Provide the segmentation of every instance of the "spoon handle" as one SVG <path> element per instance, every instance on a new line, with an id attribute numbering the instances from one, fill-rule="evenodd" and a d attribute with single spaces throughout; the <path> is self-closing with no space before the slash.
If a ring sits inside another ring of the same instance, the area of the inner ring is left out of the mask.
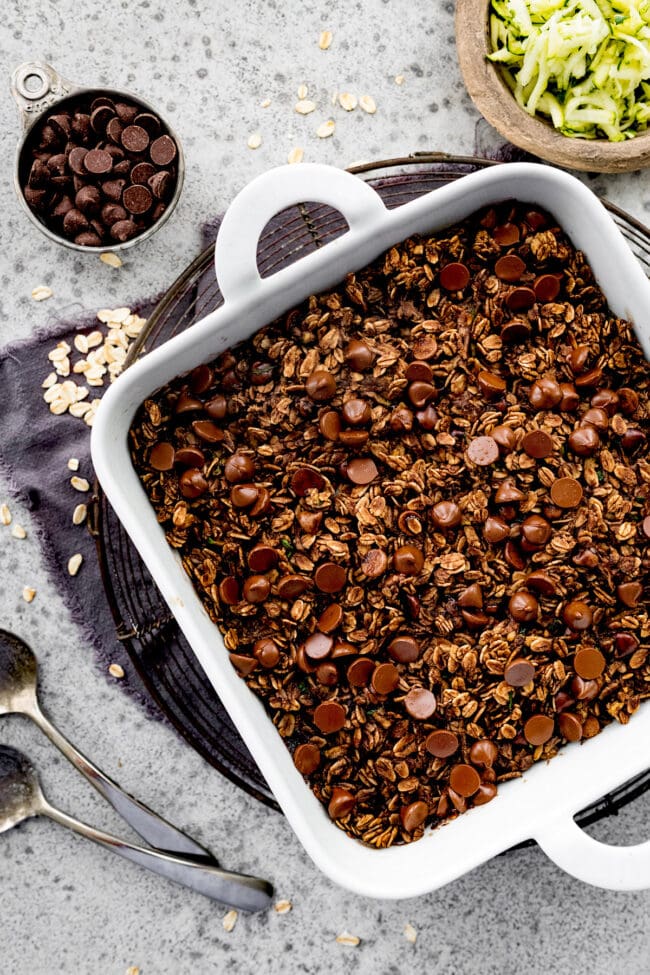
<path id="1" fill-rule="evenodd" d="M 123 790 L 81 753 L 76 748 L 51 722 L 37 705 L 29 710 L 29 714 L 51 741 L 62 753 L 85 777 L 94 787 L 116 810 L 129 825 L 150 844 L 158 849 L 194 856 L 215 863 L 214 856 L 196 841 Z"/>
<path id="2" fill-rule="evenodd" d="M 269 882 L 257 877 L 227 871 L 211 863 L 185 858 L 181 856 L 138 847 L 79 821 L 52 806 L 44 798 L 37 810 L 53 820 L 98 844 L 102 845 L 120 856 L 172 881 L 190 888 L 208 897 L 233 907 L 252 912 L 268 909 L 273 893 L 273 887 Z"/>

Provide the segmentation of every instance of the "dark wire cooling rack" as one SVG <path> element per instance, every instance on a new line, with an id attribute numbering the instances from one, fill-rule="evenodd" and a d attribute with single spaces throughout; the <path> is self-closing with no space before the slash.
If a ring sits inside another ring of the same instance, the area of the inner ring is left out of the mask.
<path id="1" fill-rule="evenodd" d="M 130 539 L 101 491 L 99 491 L 96 541 L 104 585 L 115 622 L 117 638 L 124 643 L 149 695 L 184 739 L 212 765 L 242 789 L 274 809 L 279 806 L 194 655 Z M 223 303 L 213 269 L 214 245 L 209 246 L 189 265 L 159 302 L 132 349 L 127 363 L 187 328 Z M 474 157 L 449 156 L 443 153 L 427 153 L 353 167 L 350 171 L 364 178 L 379 194 L 391 210 L 462 176 L 497 163 Z M 345 231 L 348 225 L 338 212 L 327 206 L 306 202 L 279 213 L 266 227 L 258 244 L 257 258 L 261 276 L 266 276 L 321 247 Z M 578 814 L 575 819 L 582 827 L 614 814 L 650 788 L 650 770 L 624 784 Z M 603 201 L 646 273 L 650 276 L 650 230 L 619 208 Z"/>

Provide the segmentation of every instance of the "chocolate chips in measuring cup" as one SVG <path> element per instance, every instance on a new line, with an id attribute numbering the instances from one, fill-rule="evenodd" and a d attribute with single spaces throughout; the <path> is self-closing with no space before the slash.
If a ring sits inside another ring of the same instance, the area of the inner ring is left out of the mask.
<path id="1" fill-rule="evenodd" d="M 93 247 L 110 246 L 132 239 L 154 224 L 164 213 L 174 193 L 178 177 L 178 147 L 158 116 L 138 105 L 106 96 L 89 94 L 65 103 L 37 122 L 29 134 L 21 155 L 20 176 L 23 195 L 29 207 L 52 232 L 81 246 Z"/>
<path id="2" fill-rule="evenodd" d="M 132 458 L 170 543 L 178 552 L 242 679 L 261 698 L 300 771 L 338 828 L 376 848 L 418 839 L 426 829 L 493 800 L 503 783 L 615 720 L 625 725 L 650 692 L 648 593 L 650 562 L 650 469 L 646 448 L 650 406 L 650 370 L 630 325 L 612 316 L 585 260 L 548 215 L 511 201 L 483 211 L 441 234 L 405 240 L 328 292 L 311 298 L 237 348 L 161 389 L 142 406 L 131 432 Z"/>

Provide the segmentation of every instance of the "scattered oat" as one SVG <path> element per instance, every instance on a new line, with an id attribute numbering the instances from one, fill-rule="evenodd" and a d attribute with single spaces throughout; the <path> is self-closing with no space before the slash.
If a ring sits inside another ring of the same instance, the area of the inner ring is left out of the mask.
<path id="1" fill-rule="evenodd" d="M 332 32 L 329 30 L 325 30 L 321 32 L 319 40 L 319 48 L 322 50 L 328 50 L 331 45 L 333 38 Z"/>
<path id="2" fill-rule="evenodd" d="M 5 526 L 11 525 L 12 518 L 10 510 L 7 504 L 3 503 L 0 507 L 0 523 Z"/>
<path id="3" fill-rule="evenodd" d="M 128 966 L 130 967 L 126 970 L 125 975 L 140 975 L 140 968 L 137 966 Z"/>
<path id="4" fill-rule="evenodd" d="M 237 921 L 238 916 L 238 912 L 235 910 L 230 910 L 223 918 L 223 927 L 226 932 L 231 932 L 234 928 Z"/>
<path id="5" fill-rule="evenodd" d="M 90 490 L 90 485 L 87 479 L 77 476 L 73 476 L 70 480 L 72 487 L 76 490 L 80 492 L 86 492 Z"/>
<path id="6" fill-rule="evenodd" d="M 296 103 L 295 107 L 295 111 L 299 114 L 304 115 L 308 115 L 316 109 L 316 105 L 313 101 L 306 99 L 301 99 Z"/>
<path id="7" fill-rule="evenodd" d="M 84 334 L 78 333 L 74 339 L 74 345 L 78 352 L 84 355 L 87 354 L 89 350 L 87 338 Z"/>
<path id="8" fill-rule="evenodd" d="M 83 418 L 90 409 L 90 403 L 82 401 L 73 403 L 69 407 L 69 413 L 73 416 L 77 418 Z"/>
<path id="9" fill-rule="evenodd" d="M 395 76 L 394 81 L 396 85 L 400 86 L 404 83 L 405 77 L 401 74 L 399 74 Z"/>
<path id="10" fill-rule="evenodd" d="M 299 147 L 294 147 L 289 153 L 286 161 L 290 164 L 302 163 L 304 155 L 304 150 Z"/>
<path id="11" fill-rule="evenodd" d="M 22 597 L 25 602 L 30 603 L 33 601 L 36 595 L 36 590 L 30 587 L 24 587 L 22 591 Z"/>
<path id="12" fill-rule="evenodd" d="M 348 92 L 342 92 L 338 97 L 339 103 L 344 110 L 349 112 L 355 109 L 358 103 L 357 97 L 353 94 Z"/>
<path id="13" fill-rule="evenodd" d="M 59 398 L 50 403 L 49 409 L 52 414 L 57 415 L 61 415 L 68 410 L 69 405 L 65 399 Z"/>
<path id="14" fill-rule="evenodd" d="M 111 323 L 122 324 L 129 318 L 131 314 L 131 310 L 127 307 L 121 307 L 112 310 L 111 316 L 109 320 Z"/>
<path id="15" fill-rule="evenodd" d="M 50 372 L 41 385 L 43 389 L 47 389 L 56 383 L 56 372 Z"/>
<path id="16" fill-rule="evenodd" d="M 316 135 L 320 138 L 327 138 L 333 135 L 335 128 L 335 123 L 333 119 L 329 119 L 320 125 L 316 131 Z"/>
<path id="17" fill-rule="evenodd" d="M 257 149 L 261 146 L 262 142 L 262 135 L 258 132 L 253 132 L 249 137 L 247 143 L 248 148 L 253 150 Z"/>
<path id="18" fill-rule="evenodd" d="M 85 520 L 87 515 L 87 504 L 81 503 L 76 506 L 73 512 L 72 521 L 74 525 L 78 525 L 82 524 Z"/>
<path id="19" fill-rule="evenodd" d="M 66 345 L 60 344 L 48 353 L 48 359 L 52 362 L 56 363 L 61 361 L 66 358 L 67 358 L 67 354 L 71 349 Z"/>
<path id="20" fill-rule="evenodd" d="M 121 679 L 125 677 L 125 672 L 123 668 L 120 664 L 116 663 L 111 663 L 108 668 L 109 674 L 117 679 Z"/>
<path id="21" fill-rule="evenodd" d="M 360 942 L 360 938 L 345 931 L 336 937 L 336 942 L 343 945 L 350 946 L 358 946 Z"/>
<path id="22" fill-rule="evenodd" d="M 285 914 L 292 910 L 292 902 L 289 900 L 280 900 L 274 904 L 274 910 L 279 914 Z"/>
<path id="23" fill-rule="evenodd" d="M 413 925 L 409 923 L 407 923 L 404 928 L 404 936 L 409 943 L 415 944 L 417 939 L 417 932 Z"/>
<path id="24" fill-rule="evenodd" d="M 76 457 L 72 457 L 68 459 L 67 465 L 68 469 L 75 472 L 79 470 L 79 461 Z"/>
<path id="25" fill-rule="evenodd" d="M 303 83 L 298 87 L 297 94 L 298 99 L 302 100 L 307 98 L 308 93 L 308 89 L 307 85 Z"/>
<path id="26" fill-rule="evenodd" d="M 49 298 L 53 295 L 53 291 L 49 287 L 42 285 L 36 287 L 32 290 L 31 295 L 32 299 L 39 302 L 45 300 Z"/>
<path id="27" fill-rule="evenodd" d="M 359 99 L 359 105 L 366 113 L 370 114 L 374 114 L 376 111 L 376 104 L 372 96 L 368 95 L 362 95 Z"/>
<path id="28" fill-rule="evenodd" d="M 14 538 L 22 540 L 26 538 L 26 532 L 24 528 L 19 524 L 15 524 L 12 529 L 11 533 Z"/>
<path id="29" fill-rule="evenodd" d="M 271 104 L 271 99 L 267 98 L 260 103 L 260 107 L 264 109 L 269 107 Z"/>
<path id="30" fill-rule="evenodd" d="M 67 567 L 68 573 L 72 576 L 76 576 L 78 572 L 83 560 L 83 556 L 79 553 L 75 553 L 68 561 Z"/>
<path id="31" fill-rule="evenodd" d="M 102 344 L 103 340 L 103 335 L 101 331 L 95 330 L 86 337 L 88 348 L 94 348 Z"/>
<path id="32" fill-rule="evenodd" d="M 105 264 L 114 268 L 120 268 L 123 264 L 121 258 L 116 254 L 112 252 L 105 252 L 100 255 L 100 260 Z"/>
<path id="33" fill-rule="evenodd" d="M 337 104 L 338 100 L 338 91 L 333 91 L 330 98 L 332 106 L 334 106 Z"/>

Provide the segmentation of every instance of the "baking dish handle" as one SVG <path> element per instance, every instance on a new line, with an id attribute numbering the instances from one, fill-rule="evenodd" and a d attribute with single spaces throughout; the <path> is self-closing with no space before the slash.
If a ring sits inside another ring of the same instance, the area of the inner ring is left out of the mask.
<path id="1" fill-rule="evenodd" d="M 605 889 L 630 891 L 650 888 L 650 841 L 630 846 L 614 846 L 598 841 L 585 832 L 572 817 L 555 820 L 535 836 L 536 841 L 549 858 L 564 871 L 583 882 Z"/>
<path id="2" fill-rule="evenodd" d="M 225 301 L 231 302 L 250 294 L 254 288 L 256 295 L 268 280 L 260 277 L 256 257 L 258 241 L 263 230 L 272 217 L 289 207 L 298 203 L 311 202 L 327 204 L 338 210 L 346 219 L 350 229 L 343 235 L 349 245 L 362 227 L 365 234 L 377 227 L 386 214 L 386 209 L 378 194 L 362 179 L 343 170 L 320 164 L 301 164 L 278 167 L 261 174 L 242 189 L 229 206 L 220 226 L 215 247 L 215 268 L 220 289 Z M 273 277 L 281 277 L 284 269 L 274 273 Z"/>

